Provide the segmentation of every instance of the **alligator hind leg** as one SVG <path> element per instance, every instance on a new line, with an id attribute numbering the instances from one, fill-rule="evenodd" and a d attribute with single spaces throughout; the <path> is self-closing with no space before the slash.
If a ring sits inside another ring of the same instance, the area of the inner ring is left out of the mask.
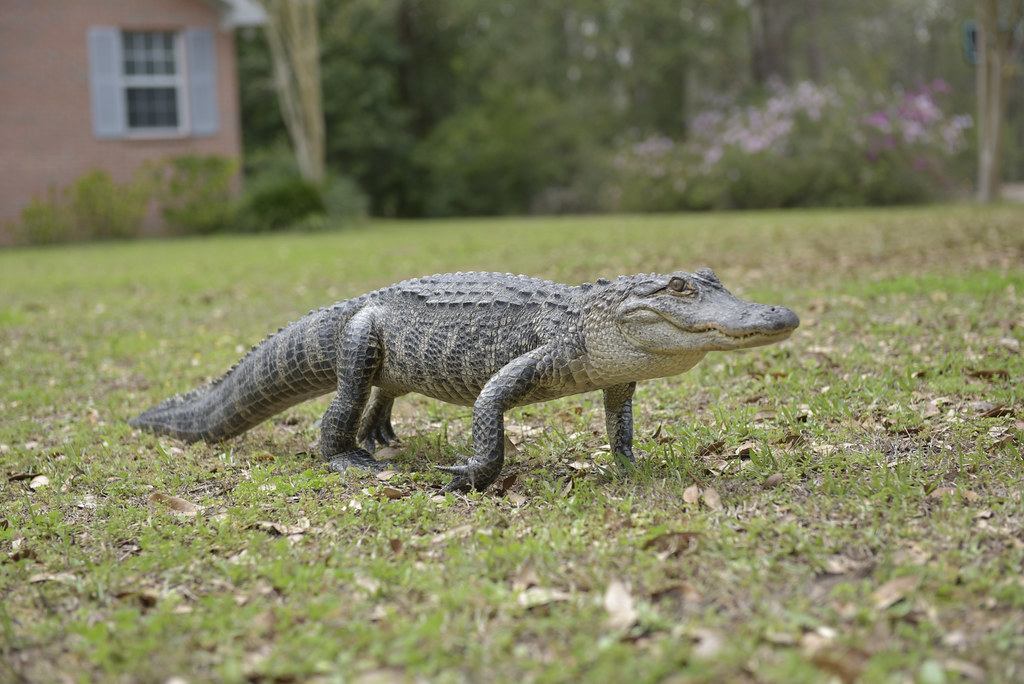
<path id="1" fill-rule="evenodd" d="M 321 422 L 321 452 L 330 469 L 341 472 L 350 467 L 379 471 L 391 465 L 376 461 L 368 450 L 360 447 L 358 438 L 360 422 L 371 394 L 374 379 L 383 357 L 383 350 L 378 336 L 374 331 L 373 310 L 364 310 L 352 318 L 341 332 L 338 360 L 338 389 Z"/>
<path id="2" fill-rule="evenodd" d="M 391 415 L 394 399 L 402 395 L 388 392 L 378 387 L 374 387 L 367 406 L 363 413 L 356 441 L 367 451 L 373 453 L 380 447 L 389 446 L 398 440 L 391 423 Z"/>

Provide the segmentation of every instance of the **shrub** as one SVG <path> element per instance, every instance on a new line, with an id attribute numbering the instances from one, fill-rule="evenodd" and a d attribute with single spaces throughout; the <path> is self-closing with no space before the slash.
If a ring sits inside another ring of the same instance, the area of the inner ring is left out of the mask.
<path id="1" fill-rule="evenodd" d="M 233 227 L 237 207 L 233 195 L 233 181 L 237 172 L 237 163 L 230 158 L 218 155 L 180 155 L 167 158 L 149 168 L 157 184 L 157 196 L 166 225 L 173 232 L 189 234 L 204 234 L 227 230 Z"/>
<path id="2" fill-rule="evenodd" d="M 19 236 L 22 241 L 32 243 L 48 243 L 101 238 L 123 238 L 137 235 L 141 230 L 152 194 L 151 185 L 146 178 L 138 177 L 123 185 L 116 185 L 107 171 L 97 170 L 83 175 L 61 193 L 51 186 L 45 198 L 37 196 L 22 210 Z"/>
<path id="3" fill-rule="evenodd" d="M 50 244 L 71 241 L 74 237 L 74 225 L 69 208 L 62 200 L 56 188 L 51 185 L 45 198 L 37 195 L 33 197 L 29 204 L 22 208 L 20 215 L 20 223 L 15 226 L 15 239 L 20 242 L 32 244 Z"/>
<path id="4" fill-rule="evenodd" d="M 255 182 L 244 198 L 237 222 L 237 228 L 244 231 L 257 232 L 285 229 L 312 215 L 326 215 L 326 206 L 321 189 L 314 184 L 296 176 L 276 177 Z"/>
<path id="5" fill-rule="evenodd" d="M 758 107 L 740 107 L 722 100 L 693 119 L 689 139 L 682 143 L 658 136 L 621 145 L 611 162 L 612 183 L 606 192 L 606 205 L 615 210 L 668 210 L 722 208 L 756 208 L 910 203 L 927 200 L 952 187 L 950 164 L 966 147 L 965 130 L 971 126 L 970 117 L 945 115 L 938 103 L 949 89 L 941 80 L 908 94 L 900 90 L 868 97 L 848 83 L 839 88 L 803 83 L 792 89 L 776 84 L 771 97 Z"/>

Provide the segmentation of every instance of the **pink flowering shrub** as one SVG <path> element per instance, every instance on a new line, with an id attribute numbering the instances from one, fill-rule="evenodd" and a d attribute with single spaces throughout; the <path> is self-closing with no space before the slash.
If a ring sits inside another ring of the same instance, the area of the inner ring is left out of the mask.
<path id="1" fill-rule="evenodd" d="M 791 88 L 776 83 L 766 101 L 758 106 L 741 107 L 721 97 L 691 120 L 689 135 L 684 142 L 656 136 L 620 146 L 611 161 L 611 182 L 605 192 L 607 205 L 613 210 L 650 211 L 721 208 L 752 208 L 912 203 L 931 199 L 951 186 L 950 163 L 967 148 L 966 131 L 973 125 L 969 116 L 947 116 L 940 104 L 949 87 L 939 81 L 911 92 L 895 91 L 868 97 L 850 85 L 821 87 L 805 81 Z"/>

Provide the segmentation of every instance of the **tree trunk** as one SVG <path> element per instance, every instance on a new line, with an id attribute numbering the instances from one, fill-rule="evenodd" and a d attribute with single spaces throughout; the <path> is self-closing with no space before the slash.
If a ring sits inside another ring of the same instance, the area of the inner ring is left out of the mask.
<path id="1" fill-rule="evenodd" d="M 325 142 L 320 71 L 316 0 L 262 0 L 268 16 L 266 35 L 272 56 L 275 84 L 283 118 L 293 146 L 300 173 L 306 180 L 322 184 L 325 174 Z"/>
<path id="2" fill-rule="evenodd" d="M 1007 12 L 1000 22 L 999 0 L 976 0 L 977 22 L 976 48 L 977 56 L 978 158 L 978 181 L 977 194 L 979 201 L 986 203 L 998 200 L 1001 193 L 1001 140 L 1012 67 L 1010 60 L 1015 42 L 1014 29 L 1024 16 L 1024 0 L 1016 0 L 1009 4 Z"/>
<path id="3" fill-rule="evenodd" d="M 783 3 L 773 0 L 753 0 L 748 7 L 750 38 L 752 79 L 759 85 L 765 85 L 770 79 L 777 78 L 785 82 L 790 81 L 789 58 L 789 35 L 792 23 Z"/>

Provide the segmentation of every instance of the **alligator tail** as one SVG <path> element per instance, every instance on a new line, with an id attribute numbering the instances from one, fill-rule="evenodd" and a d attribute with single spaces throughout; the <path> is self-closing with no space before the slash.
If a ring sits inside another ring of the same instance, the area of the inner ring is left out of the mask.
<path id="1" fill-rule="evenodd" d="M 334 390 L 337 384 L 336 349 L 338 332 L 362 304 L 361 297 L 315 311 L 273 333 L 254 347 L 222 377 L 202 387 L 170 398 L 130 420 L 130 425 L 158 434 L 165 434 L 190 442 L 200 441 L 217 442 L 237 436 L 290 406 Z"/>

